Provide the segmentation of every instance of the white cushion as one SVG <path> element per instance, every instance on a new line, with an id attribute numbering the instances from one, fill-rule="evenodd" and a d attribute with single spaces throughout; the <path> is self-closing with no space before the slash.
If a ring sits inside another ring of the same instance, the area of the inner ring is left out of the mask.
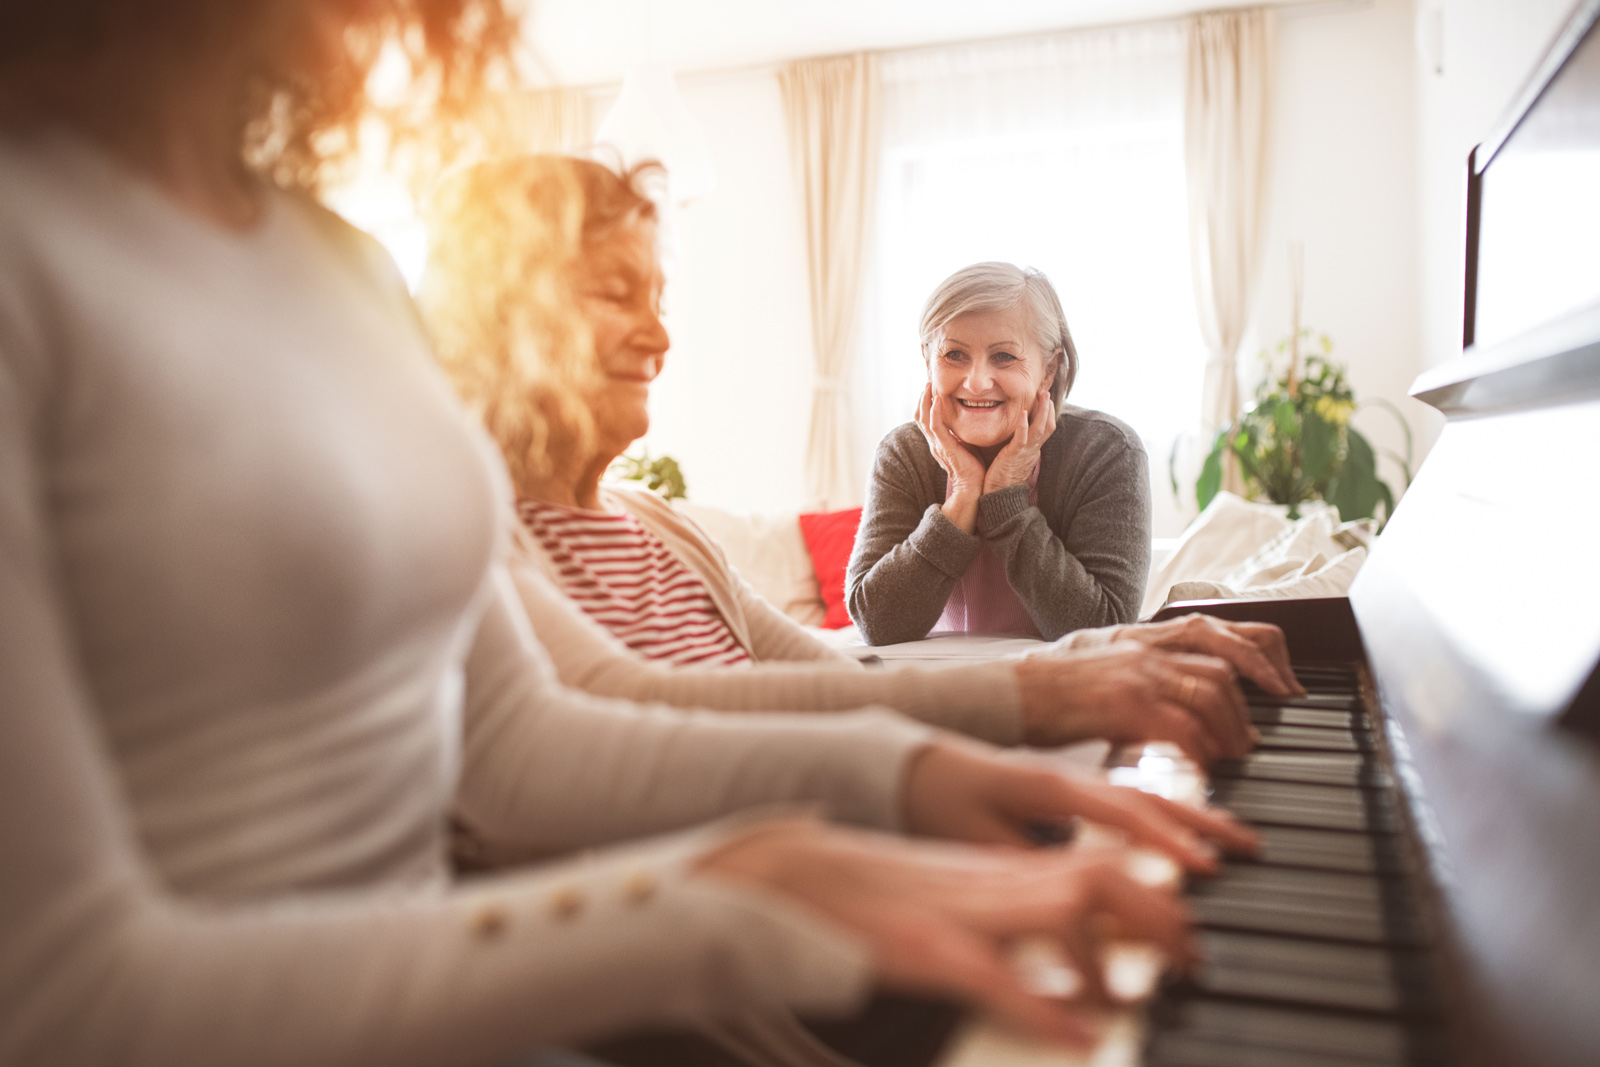
<path id="1" fill-rule="evenodd" d="M 740 515 L 718 508 L 679 500 L 673 505 L 720 544 L 733 567 L 761 596 L 802 625 L 819 625 L 826 615 L 816 574 L 795 513 L 772 515 Z"/>

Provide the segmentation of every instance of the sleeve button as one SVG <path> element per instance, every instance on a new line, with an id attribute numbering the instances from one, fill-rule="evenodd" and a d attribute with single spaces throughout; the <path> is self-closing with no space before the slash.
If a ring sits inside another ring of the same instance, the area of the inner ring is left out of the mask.
<path id="1" fill-rule="evenodd" d="M 554 890 L 549 897 L 547 904 L 549 915 L 558 922 L 566 922 L 576 918 L 583 911 L 584 899 L 580 890 L 574 887 L 568 886 Z"/>
<path id="2" fill-rule="evenodd" d="M 496 941 L 503 937 L 510 925 L 510 913 L 504 905 L 496 903 L 481 905 L 474 913 L 471 922 L 471 928 L 474 935 L 479 941 L 486 942 Z"/>
<path id="3" fill-rule="evenodd" d="M 622 894 L 624 901 L 630 905 L 637 906 L 645 904 L 655 896 L 659 888 L 659 881 L 655 875 L 647 871 L 638 870 L 630 873 L 623 879 Z"/>

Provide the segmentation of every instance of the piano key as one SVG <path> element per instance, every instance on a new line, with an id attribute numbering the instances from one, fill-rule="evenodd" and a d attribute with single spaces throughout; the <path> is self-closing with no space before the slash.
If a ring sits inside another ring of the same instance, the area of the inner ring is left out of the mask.
<path id="1" fill-rule="evenodd" d="M 1234 859 L 1233 865 L 1256 864 L 1358 873 L 1402 874 L 1408 868 L 1392 839 L 1368 836 L 1364 834 L 1318 829 L 1262 825 L 1255 827 L 1263 840 L 1259 857 Z"/>
<path id="2" fill-rule="evenodd" d="M 1259 736 L 1256 748 L 1265 750 L 1293 749 L 1357 752 L 1370 751 L 1371 745 L 1364 731 L 1341 730 L 1276 724 L 1257 725 Z"/>
<path id="3" fill-rule="evenodd" d="M 1251 721 L 1258 725 L 1280 724 L 1285 725 L 1334 728 L 1348 730 L 1364 723 L 1358 723 L 1356 713 L 1350 711 L 1315 709 L 1265 704 L 1250 704 L 1249 709 Z"/>
<path id="4" fill-rule="evenodd" d="M 1236 864 L 1229 862 L 1215 877 L 1196 880 L 1190 883 L 1189 892 L 1200 895 L 1213 894 L 1222 891 L 1237 893 L 1247 891 L 1300 896 L 1328 896 L 1379 903 L 1392 891 L 1393 881 L 1376 874 L 1358 874 L 1343 872 L 1313 871 L 1248 864 Z"/>
<path id="5" fill-rule="evenodd" d="M 1245 895 L 1238 897 L 1194 897 L 1189 900 L 1192 913 L 1200 924 L 1209 927 L 1381 946 L 1420 947 L 1428 942 L 1419 924 L 1409 916 L 1386 913 L 1383 908 L 1327 899 L 1277 899 Z"/>
<path id="6" fill-rule="evenodd" d="M 1358 832 L 1393 833 L 1398 830 L 1398 819 L 1386 797 L 1354 788 L 1242 779 L 1216 781 L 1211 800 L 1247 822 Z"/>
<path id="7" fill-rule="evenodd" d="M 1374 947 L 1319 943 L 1265 935 L 1207 930 L 1199 934 L 1203 963 L 1188 984 L 1205 993 L 1381 1013 L 1396 1013 L 1421 1007 L 1422 995 L 1412 954 Z"/>
<path id="8" fill-rule="evenodd" d="M 1308 693 L 1304 695 L 1283 697 L 1260 693 L 1247 694 L 1247 703 L 1264 706 L 1329 710 L 1353 712 L 1360 709 L 1360 697 L 1358 691 L 1329 693 Z"/>
<path id="9" fill-rule="evenodd" d="M 1404 1059 L 1359 1056 L 1354 1057 L 1318 1050 L 1287 1049 L 1239 1045 L 1230 1041 L 1179 1034 L 1160 1034 L 1151 1044 L 1143 1063 L 1148 1067 L 1402 1067 L 1410 1062 Z"/>
<path id="10" fill-rule="evenodd" d="M 1247 1064 L 1410 1064 L 1420 1036 L 1405 1024 L 1395 1020 L 1360 1017 L 1296 1008 L 1230 1002 L 1203 997 L 1179 998 L 1160 1006 L 1159 1031 L 1152 1042 L 1148 1062 L 1153 1067 L 1243 1067 Z"/>
<path id="11" fill-rule="evenodd" d="M 1292 668 L 1298 680 L 1308 689 L 1313 689 L 1318 686 L 1339 686 L 1355 688 L 1359 685 L 1359 675 L 1353 666 L 1294 664 Z"/>
<path id="12" fill-rule="evenodd" d="M 1216 781 L 1243 778 L 1295 783 L 1358 786 L 1364 788 L 1392 788 L 1393 778 L 1357 753 L 1266 751 L 1253 754 L 1242 759 L 1219 761 L 1210 768 L 1211 777 Z"/>
<path id="13" fill-rule="evenodd" d="M 1377 876 L 1229 864 L 1218 878 L 1191 884 L 1188 901 L 1198 920 L 1204 925 L 1373 944 L 1416 945 L 1426 940 L 1408 902 L 1396 890 L 1396 882 Z"/>

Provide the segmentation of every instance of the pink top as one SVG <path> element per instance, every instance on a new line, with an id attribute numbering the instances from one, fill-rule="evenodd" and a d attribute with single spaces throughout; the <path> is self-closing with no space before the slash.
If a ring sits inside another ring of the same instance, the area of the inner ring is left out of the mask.
<path id="1" fill-rule="evenodd" d="M 963 575 L 957 581 L 938 620 L 930 633 L 958 632 L 1019 635 L 1040 638 L 1040 632 L 1012 587 L 1000 561 L 985 540 Z M 1029 506 L 1037 506 L 1039 468 L 1037 463 L 1028 479 Z"/>
<path id="2" fill-rule="evenodd" d="M 629 514 L 581 510 L 525 499 L 518 504 L 519 515 L 555 565 L 560 588 L 589 615 L 630 648 L 648 658 L 680 665 L 718 666 L 750 662 L 750 657 L 717 609 L 703 580 L 677 557 L 657 535 Z"/>

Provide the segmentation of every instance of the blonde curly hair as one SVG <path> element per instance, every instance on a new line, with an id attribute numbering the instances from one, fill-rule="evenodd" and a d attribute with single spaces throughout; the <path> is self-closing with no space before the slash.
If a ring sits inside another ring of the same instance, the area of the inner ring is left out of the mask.
<path id="1" fill-rule="evenodd" d="M 653 160 L 619 172 L 588 160 L 565 156 L 533 155 L 480 163 L 443 182 L 427 213 L 431 246 L 428 268 L 416 297 L 434 341 L 436 356 L 465 402 L 477 412 L 500 448 L 516 485 L 586 461 L 595 446 L 595 426 L 589 399 L 603 382 L 589 325 L 578 311 L 574 283 L 589 249 L 619 226 L 656 217 L 657 210 L 645 187 L 663 171 Z"/>

